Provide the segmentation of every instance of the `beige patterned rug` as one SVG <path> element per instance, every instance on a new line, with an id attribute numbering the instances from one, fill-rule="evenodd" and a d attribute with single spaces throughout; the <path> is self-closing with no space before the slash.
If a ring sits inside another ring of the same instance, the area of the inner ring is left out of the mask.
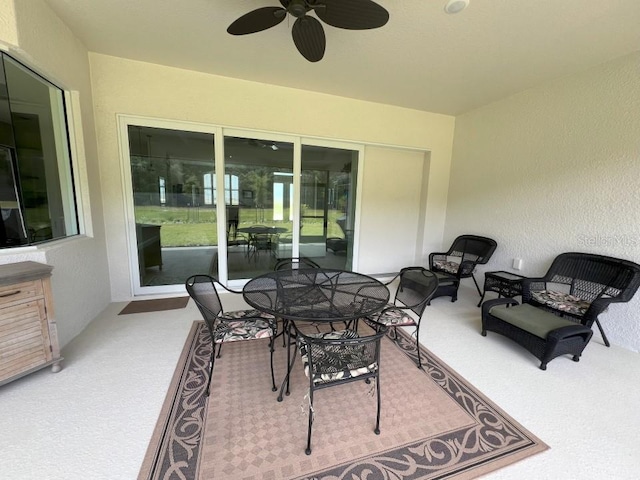
<path id="1" fill-rule="evenodd" d="M 376 401 L 370 385 L 358 382 L 318 391 L 315 396 L 315 417 L 311 456 L 305 455 L 307 420 L 306 394 L 308 383 L 298 358 L 292 372 L 291 394 L 279 403 L 270 388 L 269 351 L 265 340 L 226 344 L 214 372 L 210 399 L 204 398 L 210 345 L 204 323 L 195 321 L 178 365 L 138 479 L 213 479 L 254 480 L 309 479 L 319 480 L 392 479 L 402 480 L 471 479 L 543 451 L 548 447 L 427 350 L 423 350 L 424 371 L 415 367 L 415 342 L 403 333 L 395 340 L 383 339 L 381 355 L 381 384 L 382 398 L 381 435 L 374 435 Z M 274 356 L 277 381 L 284 377 L 287 351 L 279 343 Z"/>

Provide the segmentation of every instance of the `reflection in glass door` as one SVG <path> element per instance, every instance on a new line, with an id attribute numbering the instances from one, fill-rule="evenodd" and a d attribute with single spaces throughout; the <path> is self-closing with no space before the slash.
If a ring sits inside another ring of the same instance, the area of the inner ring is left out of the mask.
<path id="1" fill-rule="evenodd" d="M 131 173 L 130 223 L 132 235 L 130 243 L 138 263 L 132 267 L 136 292 L 168 292 L 174 290 L 165 287 L 183 285 L 188 276 L 198 273 L 214 275 L 223 282 L 248 279 L 272 270 L 277 259 L 295 256 L 309 257 L 322 266 L 349 270 L 354 268 L 354 230 L 356 223 L 356 190 L 361 150 L 350 145 L 305 139 L 304 145 L 295 137 L 273 134 L 255 133 L 203 126 L 190 131 L 168 122 L 154 122 L 154 127 L 137 123 L 125 124 Z"/>
<path id="2" fill-rule="evenodd" d="M 351 270 L 353 262 L 354 231 L 356 202 L 356 184 L 359 152 L 355 150 L 308 145 L 302 145 L 300 213 L 300 256 L 310 257 L 321 266 Z"/>
<path id="3" fill-rule="evenodd" d="M 227 222 L 227 257 L 228 279 L 250 278 L 273 269 L 276 259 L 292 256 L 293 194 L 293 143 L 287 142 L 228 136 L 224 137 L 225 165 L 224 190 Z"/>
<path id="4" fill-rule="evenodd" d="M 140 287 L 184 284 L 187 277 L 195 273 L 210 273 L 217 261 L 217 218 L 215 206 L 214 134 L 128 125 L 128 133 L 139 278 Z"/>

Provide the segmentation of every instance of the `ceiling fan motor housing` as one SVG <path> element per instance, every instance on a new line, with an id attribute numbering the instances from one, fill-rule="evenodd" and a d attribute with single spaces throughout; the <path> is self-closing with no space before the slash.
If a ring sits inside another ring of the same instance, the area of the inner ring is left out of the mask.
<path id="1" fill-rule="evenodd" d="M 287 6 L 287 11 L 293 16 L 297 18 L 304 16 L 309 9 L 306 4 L 305 0 L 291 0 L 288 7 Z"/>

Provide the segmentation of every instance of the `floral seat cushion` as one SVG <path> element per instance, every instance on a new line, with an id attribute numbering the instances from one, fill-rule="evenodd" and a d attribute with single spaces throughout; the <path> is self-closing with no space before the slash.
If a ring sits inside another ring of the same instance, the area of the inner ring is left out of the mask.
<path id="1" fill-rule="evenodd" d="M 567 293 L 543 290 L 539 291 L 531 291 L 531 295 L 535 301 L 547 306 L 570 314 L 582 316 L 586 313 L 591 304 L 590 302 L 581 299 L 573 295 Z"/>
<path id="2" fill-rule="evenodd" d="M 378 367 L 376 362 L 368 364 L 369 358 L 363 345 L 329 345 L 309 344 L 299 339 L 298 344 L 304 367 L 305 374 L 308 378 L 310 374 L 309 361 L 309 348 L 312 348 L 314 368 L 313 381 L 316 385 L 355 377 L 376 371 Z M 307 334 L 308 337 L 327 339 L 352 339 L 359 338 L 358 333 L 352 330 L 342 330 L 323 333 Z"/>
<path id="3" fill-rule="evenodd" d="M 388 304 L 378 316 L 372 318 L 377 322 L 389 326 L 398 326 L 415 325 L 416 323 L 413 317 L 406 311 L 392 304 Z"/>
<path id="4" fill-rule="evenodd" d="M 434 261 L 434 266 L 436 270 L 440 270 L 454 275 L 457 274 L 458 270 L 461 264 L 456 262 L 450 261 L 446 261 L 442 260 L 440 261 Z"/>
<path id="5" fill-rule="evenodd" d="M 255 310 L 236 310 L 238 311 L 225 312 L 216 323 L 214 338 L 215 343 L 219 343 L 272 337 L 276 326 L 275 316 Z"/>

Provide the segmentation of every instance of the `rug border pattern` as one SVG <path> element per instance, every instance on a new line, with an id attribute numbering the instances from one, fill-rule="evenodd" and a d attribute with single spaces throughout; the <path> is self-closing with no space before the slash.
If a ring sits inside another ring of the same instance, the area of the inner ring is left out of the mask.
<path id="1" fill-rule="evenodd" d="M 469 384 L 435 355 L 421 345 L 424 372 L 453 400 L 476 421 L 471 425 L 392 448 L 387 451 L 357 459 L 297 478 L 295 480 L 331 480 L 361 478 L 416 480 L 436 480 L 473 478 L 513 463 L 523 458 L 548 449 L 546 445 Z M 205 394 L 211 345 L 204 321 L 194 321 L 179 363 L 170 387 L 157 425 L 148 450 L 138 480 L 174 479 L 197 479 L 198 463 L 206 416 L 207 400 Z M 399 328 L 397 339 L 387 338 L 405 353 L 414 363 L 417 359 L 415 340 Z M 501 458 L 499 465 L 491 461 Z"/>
<path id="2" fill-rule="evenodd" d="M 472 387 L 444 362 L 424 347 L 420 346 L 424 371 L 465 411 L 476 420 L 476 424 L 405 445 L 397 446 L 379 454 L 348 462 L 314 473 L 298 477 L 294 480 L 330 480 L 363 478 L 417 480 L 442 480 L 450 478 L 475 478 L 480 475 L 503 467 L 535 453 L 540 453 L 549 447 L 514 420 L 490 400 Z M 417 364 L 417 356 L 414 339 L 404 331 L 399 329 L 397 338 L 390 340 Z M 511 461 L 491 466 L 490 461 L 500 458 L 505 458 L 511 454 Z"/>

